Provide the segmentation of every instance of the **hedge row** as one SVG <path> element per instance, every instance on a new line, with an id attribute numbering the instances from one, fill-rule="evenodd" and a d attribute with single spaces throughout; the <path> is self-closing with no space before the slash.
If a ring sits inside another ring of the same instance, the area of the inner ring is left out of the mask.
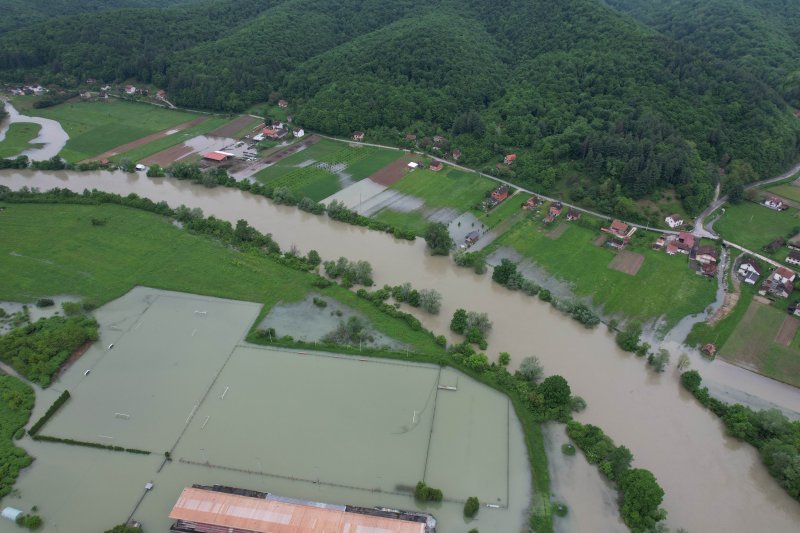
<path id="1" fill-rule="evenodd" d="M 29 433 L 34 438 L 51 417 L 54 416 L 59 409 L 70 397 L 70 391 L 64 390 L 61 394 L 49 408 L 43 416 L 30 428 Z"/>

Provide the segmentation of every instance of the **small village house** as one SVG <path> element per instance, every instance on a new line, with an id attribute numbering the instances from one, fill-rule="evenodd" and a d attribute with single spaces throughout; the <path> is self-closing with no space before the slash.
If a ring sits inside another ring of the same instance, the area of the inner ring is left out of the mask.
<path id="1" fill-rule="evenodd" d="M 608 228 L 601 228 L 601 231 L 610 234 L 610 238 L 607 242 L 607 244 L 615 248 L 620 249 L 624 248 L 630 240 L 630 237 L 636 229 L 632 228 L 627 224 L 617 219 L 614 219 Z"/>
<path id="2" fill-rule="evenodd" d="M 563 209 L 563 203 L 556 201 L 550 204 L 548 212 L 551 217 L 556 218 L 562 213 Z"/>
<path id="3" fill-rule="evenodd" d="M 783 238 L 779 237 L 774 240 L 764 247 L 764 250 L 770 253 L 774 253 L 783 247 L 786 242 Z"/>
<path id="4" fill-rule="evenodd" d="M 305 132 L 303 128 L 294 128 L 292 131 L 294 137 L 296 138 L 300 138 L 304 136 Z"/>
<path id="5" fill-rule="evenodd" d="M 445 142 L 446 141 L 445 137 L 444 137 L 440 135 L 435 135 L 432 139 L 433 143 L 438 143 L 440 144 Z"/>
<path id="6" fill-rule="evenodd" d="M 452 155 L 453 160 L 457 161 L 461 156 L 462 154 L 460 150 L 456 149 L 455 151 L 454 149 L 451 155 Z"/>
<path id="7" fill-rule="evenodd" d="M 690 233 L 686 232 L 680 232 L 675 242 L 679 252 L 686 254 L 690 254 L 691 250 L 694 248 L 695 242 L 694 236 Z"/>
<path id="8" fill-rule="evenodd" d="M 744 282 L 751 285 L 755 285 L 762 272 L 755 259 L 750 257 L 745 257 L 739 264 L 738 273 Z"/>
<path id="9" fill-rule="evenodd" d="M 217 162 L 223 162 L 235 156 L 235 154 L 229 152 L 219 151 L 213 151 L 207 153 L 203 155 L 203 159 L 208 161 Z"/>
<path id="10" fill-rule="evenodd" d="M 503 185 L 492 191 L 491 196 L 492 199 L 499 203 L 503 201 L 509 197 L 509 191 L 508 186 Z"/>
<path id="11" fill-rule="evenodd" d="M 359 142 L 364 140 L 365 134 L 364 132 L 360 131 L 354 131 L 352 135 L 352 140 L 357 141 Z"/>
<path id="12" fill-rule="evenodd" d="M 283 99 L 280 99 L 278 102 L 278 106 L 281 108 L 287 108 L 289 104 L 287 100 Z"/>
<path id="13" fill-rule="evenodd" d="M 794 282 L 796 278 L 796 274 L 792 271 L 785 267 L 778 267 L 774 272 L 772 276 L 774 280 L 784 283 Z"/>
<path id="14" fill-rule="evenodd" d="M 800 301 L 796 301 L 789 305 L 790 306 L 786 309 L 788 313 L 794 316 L 800 316 Z"/>
<path id="15" fill-rule="evenodd" d="M 701 265 L 699 272 L 701 274 L 708 277 L 714 277 L 717 272 L 717 264 L 714 262 L 709 262 Z"/>
<path id="16" fill-rule="evenodd" d="M 676 255 L 679 251 L 680 253 L 680 249 L 677 243 L 673 240 L 668 242 L 666 248 L 666 253 L 669 255 Z"/>
<path id="17" fill-rule="evenodd" d="M 284 138 L 288 134 L 288 130 L 284 128 L 280 127 L 271 127 L 262 129 L 262 134 L 267 138 L 273 140 L 278 140 Z"/>
<path id="18" fill-rule="evenodd" d="M 709 343 L 705 345 L 704 345 L 701 351 L 705 355 L 710 357 L 713 358 L 715 357 L 717 351 L 717 347 L 713 343 Z"/>
<path id="19" fill-rule="evenodd" d="M 666 240 L 664 236 L 662 235 L 663 236 L 659 236 L 657 240 L 653 243 L 652 248 L 652 249 L 656 250 L 660 250 L 664 248 L 666 244 Z"/>
<path id="20" fill-rule="evenodd" d="M 767 195 L 763 201 L 763 205 L 771 209 L 779 211 L 785 210 L 789 208 L 781 199 L 777 197 L 772 195 Z"/>
<path id="21" fill-rule="evenodd" d="M 770 295 L 779 298 L 785 299 L 789 297 L 793 291 L 794 287 L 793 283 L 796 277 L 794 272 L 784 267 L 778 267 L 773 273 L 771 277 L 766 279 L 759 290 L 759 294 L 763 296 Z"/>
<path id="22" fill-rule="evenodd" d="M 156 94 L 157 98 L 161 99 L 165 99 L 166 97 L 166 91 L 162 89 L 159 89 Z"/>
<path id="23" fill-rule="evenodd" d="M 526 210 L 532 209 L 536 207 L 541 204 L 541 200 L 536 196 L 534 195 L 529 198 L 523 205 L 522 203 L 522 208 Z"/>
<path id="24" fill-rule="evenodd" d="M 787 257 L 786 262 L 793 265 L 800 265 L 800 252 L 796 251 L 790 251 L 789 255 Z"/>
<path id="25" fill-rule="evenodd" d="M 575 221 L 580 219 L 582 215 L 582 213 L 574 208 L 570 208 L 567 213 L 566 218 L 569 221 Z"/>
<path id="26" fill-rule="evenodd" d="M 411 161 L 413 162 L 409 162 L 407 166 L 411 171 L 415 170 L 419 167 L 419 163 L 415 162 Z"/>
<path id="27" fill-rule="evenodd" d="M 479 240 L 480 236 L 479 231 L 475 230 L 467 234 L 465 238 L 465 243 L 469 246 L 473 245 L 474 244 Z"/>
<path id="28" fill-rule="evenodd" d="M 443 167 L 443 165 L 442 161 L 436 160 L 432 160 L 429 166 L 429 170 L 436 172 L 441 171 Z"/>
<path id="29" fill-rule="evenodd" d="M 125 94 L 130 95 L 135 95 L 136 93 L 136 87 L 131 85 L 127 85 L 124 90 Z"/>
<path id="30" fill-rule="evenodd" d="M 677 214 L 673 214 L 666 217 L 665 221 L 669 227 L 674 229 L 683 225 L 684 223 L 683 218 Z"/>
<path id="31" fill-rule="evenodd" d="M 504 164 L 507 165 L 512 165 L 518 156 L 515 154 L 509 154 L 504 157 Z"/>
<path id="32" fill-rule="evenodd" d="M 411 133 L 405 135 L 405 139 L 410 141 L 414 141 L 418 138 L 417 137 L 415 134 Z"/>
<path id="33" fill-rule="evenodd" d="M 719 258 L 719 254 L 715 247 L 707 245 L 705 245 L 697 248 L 695 256 L 695 260 L 704 265 L 717 262 Z"/>

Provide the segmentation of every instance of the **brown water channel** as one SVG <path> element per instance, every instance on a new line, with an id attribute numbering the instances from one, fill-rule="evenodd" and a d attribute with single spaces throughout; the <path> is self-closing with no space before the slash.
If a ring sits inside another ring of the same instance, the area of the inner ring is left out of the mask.
<path id="1" fill-rule="evenodd" d="M 0 183 L 15 189 L 25 186 L 46 189 L 63 186 L 76 191 L 95 188 L 121 194 L 134 193 L 175 206 L 201 207 L 205 214 L 233 221 L 244 218 L 262 232 L 269 232 L 285 248 L 293 244 L 305 251 L 314 248 L 327 260 L 343 256 L 372 262 L 376 284 L 411 282 L 418 288 L 435 288 L 443 294 L 442 313 L 437 317 L 418 315 L 433 331 L 446 332 L 450 317 L 456 308 L 488 312 L 495 325 L 489 341 L 492 358 L 500 351 L 510 351 L 515 365 L 524 356 L 535 354 L 542 360 L 547 374 L 561 374 L 569 380 L 574 392 L 586 398 L 589 406 L 578 419 L 601 426 L 614 440 L 631 448 L 636 458 L 634 464 L 652 470 L 667 493 L 663 504 L 669 513 L 668 522 L 673 528 L 684 527 L 691 531 L 797 531 L 800 520 L 800 505 L 785 494 L 761 464 L 755 449 L 727 437 L 719 420 L 681 389 L 674 363 L 662 376 L 648 372 L 642 361 L 617 349 L 611 336 L 603 327 L 590 332 L 542 302 L 494 285 L 489 276 L 477 276 L 452 264 L 449 259 L 426 256 L 424 242 L 397 241 L 386 235 L 316 217 L 288 207 L 275 206 L 266 199 L 231 189 L 208 189 L 185 182 L 103 172 L 78 174 L 6 171 L 0 174 Z M 695 361 L 694 366 L 718 388 L 754 395 L 791 411 L 800 412 L 800 390 L 771 383 L 749 372 L 717 362 Z M 605 518 L 595 515 L 600 505 L 581 506 L 581 500 L 600 498 L 590 483 L 569 489 L 571 513 L 589 513 L 574 522 L 586 525 Z"/>

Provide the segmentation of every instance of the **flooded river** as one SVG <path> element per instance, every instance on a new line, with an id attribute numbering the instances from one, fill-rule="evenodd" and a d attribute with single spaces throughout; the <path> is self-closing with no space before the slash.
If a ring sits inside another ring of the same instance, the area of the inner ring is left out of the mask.
<path id="1" fill-rule="evenodd" d="M 69 136 L 62 127 L 60 123 L 54 120 L 37 117 L 22 115 L 8 102 L 0 102 L 5 105 L 5 109 L 9 115 L 3 121 L 2 127 L 0 127 L 0 142 L 4 139 L 11 124 L 16 122 L 23 123 L 32 123 L 39 124 L 41 128 L 39 135 L 30 142 L 33 144 L 42 144 L 43 146 L 26 150 L 17 155 L 26 155 L 32 160 L 45 160 L 59 154 L 68 140 Z"/>
<path id="2" fill-rule="evenodd" d="M 652 470 L 665 490 L 669 526 L 694 531 L 796 531 L 800 522 L 800 505 L 785 494 L 762 465 L 754 449 L 726 436 L 721 422 L 680 387 L 674 356 L 671 367 L 661 376 L 649 371 L 642 360 L 618 350 L 611 335 L 603 328 L 589 331 L 544 303 L 493 284 L 489 276 L 479 276 L 453 265 L 449 259 L 427 256 L 424 241 L 398 241 L 386 235 L 335 222 L 291 208 L 273 205 L 270 201 L 234 189 L 208 189 L 185 182 L 103 172 L 78 174 L 4 171 L 0 176 L 0 183 L 16 189 L 24 186 L 41 188 L 66 187 L 76 191 L 95 188 L 122 194 L 134 193 L 177 206 L 181 204 L 202 208 L 205 214 L 233 221 L 244 218 L 260 231 L 271 233 L 284 249 L 294 244 L 301 250 L 317 249 L 325 260 L 343 256 L 372 262 L 376 284 L 411 282 L 418 288 L 435 288 L 443 294 L 442 314 L 437 317 L 418 315 L 425 325 L 438 333 L 447 331 L 450 317 L 456 308 L 487 312 L 495 324 L 489 340 L 491 357 L 504 350 L 512 354 L 514 365 L 527 355 L 539 356 L 547 374 L 561 374 L 569 380 L 574 393 L 583 396 L 590 406 L 577 417 L 583 422 L 599 425 L 616 441 L 629 447 L 635 455 L 634 465 Z M 752 395 L 791 411 L 800 412 L 800 391 L 722 363 L 696 360 L 693 364 L 713 386 L 738 394 Z M 570 496 L 568 504 L 577 524 L 596 524 L 599 531 L 619 526 L 602 527 L 608 517 L 598 516 L 600 504 L 581 506 L 582 500 L 598 502 L 597 483 L 583 483 L 561 492 Z"/>

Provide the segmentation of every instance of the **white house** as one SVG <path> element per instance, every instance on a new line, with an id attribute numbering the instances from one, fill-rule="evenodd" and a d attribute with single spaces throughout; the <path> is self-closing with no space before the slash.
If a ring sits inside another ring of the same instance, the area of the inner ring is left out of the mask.
<path id="1" fill-rule="evenodd" d="M 795 251 L 791 251 L 788 256 L 786 260 L 787 263 L 795 265 L 800 265 L 800 252 Z"/>
<path id="2" fill-rule="evenodd" d="M 672 214 L 665 218 L 665 221 L 670 228 L 675 228 L 683 225 L 684 222 L 681 216 L 677 214 Z"/>
<path id="3" fill-rule="evenodd" d="M 136 87 L 131 85 L 129 85 L 125 87 L 125 93 L 128 95 L 135 95 L 136 93 Z"/>
<path id="4" fill-rule="evenodd" d="M 305 134 L 304 129 L 302 128 L 295 128 L 294 127 L 293 132 L 294 137 L 299 138 L 303 137 Z"/>
<path id="5" fill-rule="evenodd" d="M 738 272 L 744 282 L 751 285 L 755 285 L 761 274 L 761 271 L 754 259 L 748 257 L 742 260 L 739 266 Z"/>
<path id="6" fill-rule="evenodd" d="M 419 164 L 416 162 L 409 162 L 407 166 L 408 166 L 409 169 L 414 170 L 418 168 Z"/>
<path id="7" fill-rule="evenodd" d="M 771 209 L 778 211 L 788 209 L 788 205 L 787 207 L 780 198 L 773 196 L 768 196 L 763 200 L 763 205 Z"/>

